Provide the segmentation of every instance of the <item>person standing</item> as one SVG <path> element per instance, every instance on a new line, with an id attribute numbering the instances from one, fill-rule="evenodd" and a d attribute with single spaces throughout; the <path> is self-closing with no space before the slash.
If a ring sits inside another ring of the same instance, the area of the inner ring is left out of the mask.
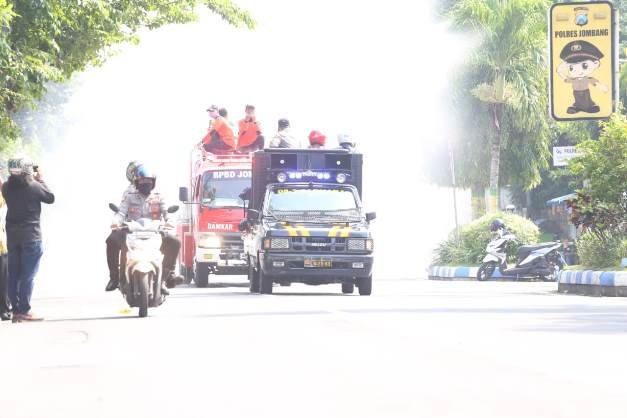
<path id="1" fill-rule="evenodd" d="M 270 141 L 270 148 L 297 148 L 298 144 L 296 139 L 292 135 L 290 131 L 290 124 L 289 120 L 283 118 L 278 120 L 278 132 L 274 135 Z"/>
<path id="2" fill-rule="evenodd" d="M 245 109 L 245 118 L 239 121 L 239 130 L 237 146 L 239 151 L 244 152 L 252 152 L 264 148 L 264 137 L 262 136 L 260 123 L 257 121 L 255 113 L 255 107 L 252 105 L 247 105 Z"/>
<path id="3" fill-rule="evenodd" d="M 5 218 L 6 216 L 6 204 L 4 199 L 0 194 L 0 320 L 6 321 L 11 319 L 11 311 L 8 296 L 8 252 L 6 240 Z M 0 180 L 0 190 L 2 185 Z"/>
<path id="4" fill-rule="evenodd" d="M 13 310 L 12 322 L 40 321 L 44 319 L 32 314 L 30 305 L 34 284 L 34 280 L 39 268 L 40 261 L 43 253 L 41 228 L 40 223 L 41 203 L 52 204 L 55 198 L 44 182 L 42 172 L 38 167 L 34 167 L 32 161 L 27 157 L 10 159 L 9 164 L 9 179 L 2 187 L 2 194 L 6 202 L 7 208 L 6 226 L 8 255 L 8 294 Z"/>

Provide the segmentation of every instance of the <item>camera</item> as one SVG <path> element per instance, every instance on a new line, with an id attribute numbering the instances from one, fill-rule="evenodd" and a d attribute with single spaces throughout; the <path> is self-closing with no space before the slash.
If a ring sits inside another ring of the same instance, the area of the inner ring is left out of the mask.
<path id="1" fill-rule="evenodd" d="M 34 165 L 33 167 L 33 171 L 36 173 L 38 173 L 39 169 L 39 166 L 38 165 Z"/>

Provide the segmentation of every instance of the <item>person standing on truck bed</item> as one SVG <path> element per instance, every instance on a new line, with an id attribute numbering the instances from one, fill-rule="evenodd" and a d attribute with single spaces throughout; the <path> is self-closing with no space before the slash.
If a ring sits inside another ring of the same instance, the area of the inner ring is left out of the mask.
<path id="1" fill-rule="evenodd" d="M 270 148 L 297 148 L 297 141 L 292 135 L 290 131 L 290 124 L 289 120 L 285 119 L 279 119 L 278 124 L 278 131 L 273 137 L 270 142 Z"/>
<path id="2" fill-rule="evenodd" d="M 205 150 L 212 153 L 220 153 L 234 151 L 236 147 L 234 132 L 233 128 L 226 117 L 227 113 L 226 108 L 219 109 L 214 104 L 207 109 L 207 111 L 213 120 L 208 133 L 203 139 L 202 143 Z M 226 116 L 222 116 L 220 113 L 224 114 Z"/>
<path id="3" fill-rule="evenodd" d="M 262 135 L 260 123 L 257 121 L 255 113 L 255 107 L 252 105 L 247 105 L 245 109 L 245 118 L 239 121 L 239 131 L 237 145 L 238 150 L 245 153 L 253 152 L 264 148 L 264 138 Z"/>
<path id="4" fill-rule="evenodd" d="M 326 141 L 326 136 L 324 135 L 320 132 L 316 130 L 313 130 L 309 135 L 309 144 L 310 142 L 309 148 L 312 149 L 320 149 L 324 148 Z"/>

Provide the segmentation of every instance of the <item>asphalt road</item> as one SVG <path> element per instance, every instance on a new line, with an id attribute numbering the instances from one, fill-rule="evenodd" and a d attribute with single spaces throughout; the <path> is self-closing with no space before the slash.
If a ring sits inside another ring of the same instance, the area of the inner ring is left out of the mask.
<path id="1" fill-rule="evenodd" d="M 177 288 L 162 307 L 150 311 L 150 318 L 139 319 L 126 308 L 120 295 L 94 291 L 72 296 L 39 295 L 33 307 L 48 320 L 35 324 L 0 323 L 0 418 L 248 417 L 297 418 L 306 417 L 551 417 L 627 417 L 623 401 L 627 396 L 627 299 L 558 295 L 552 283 L 432 282 L 421 280 L 378 280 L 371 297 L 341 296 L 338 286 L 311 287 L 299 286 L 276 288 L 274 295 L 250 295 L 245 287 Z"/>

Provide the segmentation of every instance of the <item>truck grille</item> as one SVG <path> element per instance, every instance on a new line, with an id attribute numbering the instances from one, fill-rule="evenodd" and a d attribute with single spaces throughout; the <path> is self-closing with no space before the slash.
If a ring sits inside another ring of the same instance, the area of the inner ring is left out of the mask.
<path id="1" fill-rule="evenodd" d="M 346 252 L 346 238 L 324 237 L 292 237 L 292 248 L 294 251 L 315 252 L 321 253 L 338 252 Z"/>
<path id="2" fill-rule="evenodd" d="M 225 234 L 221 236 L 223 241 L 220 257 L 221 260 L 239 260 L 242 252 L 243 254 L 244 245 L 240 234 Z"/>

